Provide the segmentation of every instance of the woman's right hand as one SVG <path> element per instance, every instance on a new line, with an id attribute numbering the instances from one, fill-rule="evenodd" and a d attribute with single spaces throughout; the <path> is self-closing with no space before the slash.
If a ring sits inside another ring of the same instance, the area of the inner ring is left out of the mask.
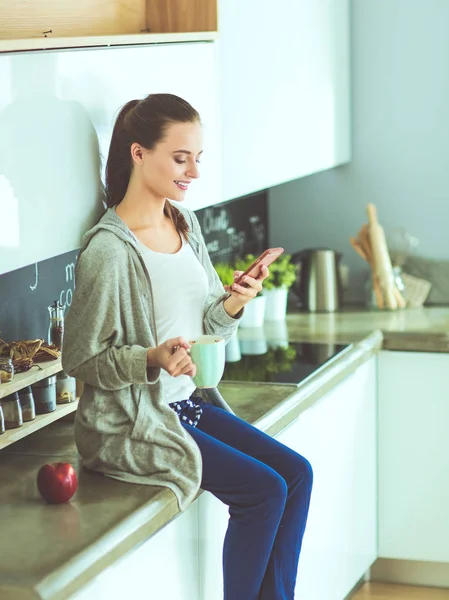
<path id="1" fill-rule="evenodd" d="M 176 338 L 172 338 L 159 345 L 154 348 L 149 348 L 147 354 L 147 367 L 158 367 L 163 369 L 168 372 L 171 376 L 176 377 L 180 375 L 187 375 L 193 377 L 196 373 L 196 367 L 192 361 L 189 353 L 187 352 L 191 345 L 181 336 Z"/>

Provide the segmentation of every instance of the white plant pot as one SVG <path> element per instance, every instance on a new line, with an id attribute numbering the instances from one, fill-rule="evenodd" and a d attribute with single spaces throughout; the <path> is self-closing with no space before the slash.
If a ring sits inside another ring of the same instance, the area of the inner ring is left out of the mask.
<path id="1" fill-rule="evenodd" d="M 266 299 L 265 316 L 265 321 L 277 321 L 286 319 L 287 305 L 288 289 L 284 286 L 279 288 L 274 288 L 269 290 L 265 290 L 263 295 Z"/>
<path id="2" fill-rule="evenodd" d="M 238 362 L 241 358 L 241 354 L 240 343 L 238 337 L 238 332 L 236 331 L 229 339 L 227 343 L 225 348 L 225 352 L 226 362 Z"/>
<path id="3" fill-rule="evenodd" d="M 246 305 L 244 309 L 244 314 L 240 322 L 240 328 L 257 327 L 262 327 L 264 321 L 266 300 L 265 296 L 257 296 Z"/>
<path id="4" fill-rule="evenodd" d="M 265 334 L 267 339 L 268 347 L 273 349 L 280 348 L 287 348 L 289 344 L 288 329 L 286 320 L 279 320 L 275 321 L 266 321 L 264 325 Z"/>
<path id="5" fill-rule="evenodd" d="M 255 327 L 253 328 L 245 328 L 240 331 L 239 338 L 240 346 L 242 355 L 262 355 L 266 353 L 268 349 L 267 341 L 263 327 Z"/>

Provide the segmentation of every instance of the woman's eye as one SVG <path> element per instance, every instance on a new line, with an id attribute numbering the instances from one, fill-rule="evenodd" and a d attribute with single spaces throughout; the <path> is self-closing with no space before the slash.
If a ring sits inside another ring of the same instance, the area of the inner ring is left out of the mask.
<path id="1" fill-rule="evenodd" d="M 185 164 L 187 161 L 186 160 L 176 159 L 175 158 L 175 162 L 178 164 Z M 196 163 L 199 164 L 202 162 L 200 160 L 196 160 Z"/>

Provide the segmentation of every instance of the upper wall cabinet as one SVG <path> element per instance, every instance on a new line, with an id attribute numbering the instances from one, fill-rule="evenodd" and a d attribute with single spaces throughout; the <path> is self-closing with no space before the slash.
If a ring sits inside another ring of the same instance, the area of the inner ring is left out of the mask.
<path id="1" fill-rule="evenodd" d="M 83 46 L 114 45 L 171 41 L 208 41 L 216 37 L 217 27 L 217 0 L 77 0 L 32 0 L 0 0 L 0 51 L 9 51 Z"/>
<path id="2" fill-rule="evenodd" d="M 80 49 L 75 51 L 28 52 L 0 54 L 0 274 L 79 248 L 83 234 L 97 221 L 102 209 L 100 198 L 106 160 L 108 155 L 113 124 L 120 107 L 130 100 L 142 98 L 151 93 L 165 92 L 179 95 L 191 103 L 200 113 L 204 131 L 204 156 L 201 160 L 201 178 L 192 183 L 186 198 L 187 205 L 196 210 L 220 201 L 220 169 L 216 74 L 217 57 L 215 43 L 192 43 L 188 44 L 160 44 L 140 47 Z M 24 146 L 31 159 L 24 164 Z"/>
<path id="3" fill-rule="evenodd" d="M 346 162 L 350 160 L 350 59 L 349 0 L 321 0 L 315 3 L 308 0 L 278 0 L 275 5 L 271 0 L 221 0 L 219 15 L 222 133 L 223 201 L 307 175 Z"/>

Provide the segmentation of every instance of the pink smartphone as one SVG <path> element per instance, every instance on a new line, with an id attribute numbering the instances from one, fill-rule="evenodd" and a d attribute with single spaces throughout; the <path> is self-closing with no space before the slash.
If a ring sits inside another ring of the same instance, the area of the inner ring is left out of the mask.
<path id="1" fill-rule="evenodd" d="M 260 272 L 260 267 L 263 265 L 268 266 L 274 262 L 284 251 L 284 249 L 279 247 L 280 248 L 273 248 L 265 250 L 242 274 L 239 278 L 233 282 L 240 285 L 243 287 L 249 287 L 247 283 L 242 282 L 243 277 L 248 276 L 255 278 L 257 278 Z"/>

